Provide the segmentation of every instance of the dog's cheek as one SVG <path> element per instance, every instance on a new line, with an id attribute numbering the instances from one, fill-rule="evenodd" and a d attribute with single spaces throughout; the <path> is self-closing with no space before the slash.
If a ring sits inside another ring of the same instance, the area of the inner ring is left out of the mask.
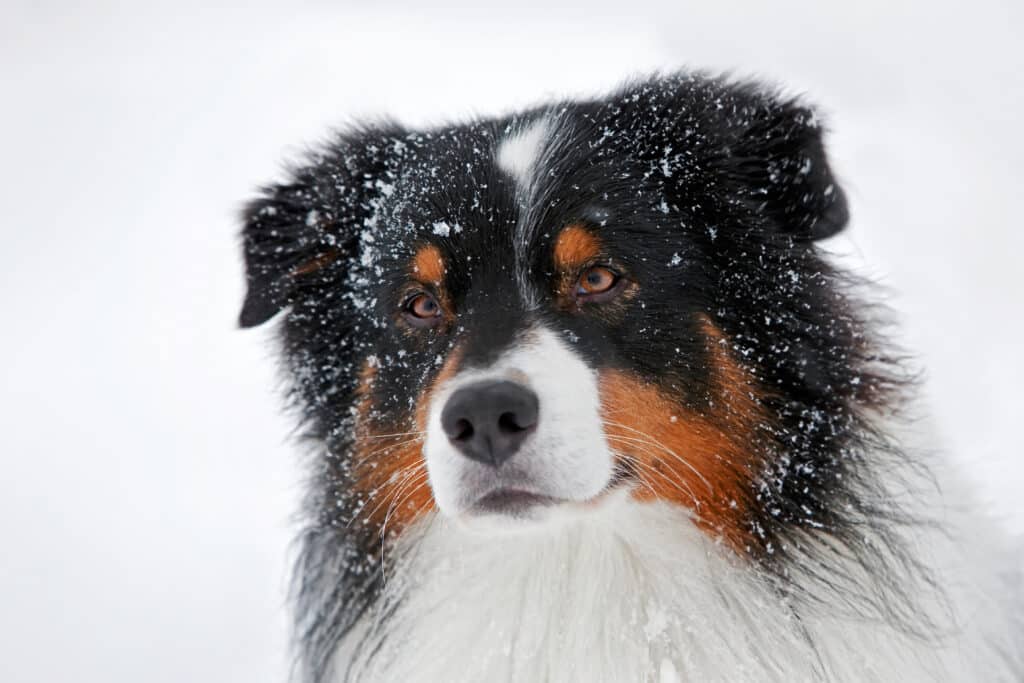
<path id="1" fill-rule="evenodd" d="M 349 523 L 373 527 L 377 536 L 383 538 L 398 534 L 435 506 L 428 480 L 423 450 L 423 406 L 428 405 L 434 383 L 425 387 L 418 396 L 414 413 L 404 419 L 381 415 L 377 410 L 373 392 L 378 373 L 377 365 L 366 360 L 361 371 L 356 400 L 356 421 L 351 473 L 353 492 L 359 502 Z"/>
<path id="2" fill-rule="evenodd" d="M 756 540 L 752 538 L 750 521 L 755 515 L 755 481 L 763 468 L 762 451 L 757 445 L 765 416 L 751 379 L 716 341 L 721 335 L 716 329 L 707 329 L 712 369 L 708 400 L 699 408 L 688 407 L 656 385 L 627 371 L 608 370 L 601 373 L 600 386 L 605 434 L 623 470 L 630 472 L 636 481 L 633 497 L 643 501 L 659 500 L 684 507 L 692 512 L 695 523 L 708 534 L 721 539 L 738 552 L 745 552 Z"/>
<path id="3" fill-rule="evenodd" d="M 354 490 L 361 502 L 353 523 L 368 524 L 375 528 L 380 537 L 396 535 L 426 514 L 436 509 L 437 503 L 429 475 L 425 450 L 429 418 L 434 401 L 438 399 L 442 389 L 459 371 L 463 353 L 457 345 L 451 350 L 442 366 L 417 394 L 412 414 L 403 419 L 388 419 L 376 414 L 373 389 L 377 376 L 377 366 L 367 361 L 362 368 L 357 396 L 356 437 L 352 469 Z"/>

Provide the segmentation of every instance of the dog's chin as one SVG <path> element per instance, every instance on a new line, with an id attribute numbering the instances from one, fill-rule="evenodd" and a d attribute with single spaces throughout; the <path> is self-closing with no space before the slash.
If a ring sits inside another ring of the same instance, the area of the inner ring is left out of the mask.
<path id="1" fill-rule="evenodd" d="M 471 496 L 461 510 L 450 516 L 463 528 L 471 532 L 488 533 L 518 533 L 541 529 L 549 524 L 557 509 L 569 503 L 568 500 L 554 496 L 542 494 L 519 488 L 500 488 L 475 496 Z"/>
<path id="2" fill-rule="evenodd" d="M 470 513 L 479 516 L 491 516 L 495 515 L 513 518 L 529 518 L 549 507 L 567 502 L 563 499 L 514 488 L 501 488 L 480 497 L 470 508 Z"/>
<path id="3" fill-rule="evenodd" d="M 502 488 L 487 493 L 477 498 L 458 513 L 450 516 L 464 529 L 470 532 L 486 534 L 512 534 L 541 532 L 557 528 L 567 522 L 578 519 L 592 513 L 612 492 L 605 491 L 593 497 L 582 499 L 572 499 L 536 493 L 524 489 Z"/>

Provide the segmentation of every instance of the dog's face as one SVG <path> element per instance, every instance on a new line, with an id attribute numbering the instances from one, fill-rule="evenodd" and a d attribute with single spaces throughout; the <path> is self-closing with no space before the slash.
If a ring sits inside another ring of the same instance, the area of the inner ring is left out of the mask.
<path id="1" fill-rule="evenodd" d="M 699 524 L 739 548 L 752 544 L 778 446 L 796 423 L 848 391 L 828 359 L 848 342 L 835 324 L 831 343 L 800 331 L 833 312 L 812 281 L 822 270 L 809 241 L 838 231 L 846 222 L 845 203 L 825 161 L 819 129 L 809 111 L 751 88 L 684 76 L 642 84 L 602 101 L 559 104 L 505 119 L 419 132 L 386 127 L 350 133 L 295 172 L 292 182 L 271 188 L 247 209 L 245 235 L 249 289 L 241 323 L 255 326 L 285 307 L 285 353 L 302 407 L 315 434 L 329 443 L 322 506 L 377 532 L 401 528 L 432 508 L 459 520 L 541 520 L 565 510 L 581 513 L 611 491 L 626 490 L 635 498 L 668 500 L 690 509 Z"/>

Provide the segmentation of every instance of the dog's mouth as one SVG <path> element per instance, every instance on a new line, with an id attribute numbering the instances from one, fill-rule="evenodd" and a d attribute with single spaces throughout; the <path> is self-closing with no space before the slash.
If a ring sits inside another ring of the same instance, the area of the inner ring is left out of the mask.
<path id="1" fill-rule="evenodd" d="M 606 486 L 597 494 L 584 500 L 579 500 L 539 493 L 523 488 L 508 486 L 495 489 L 479 497 L 467 510 L 469 517 L 484 518 L 500 518 L 526 520 L 546 518 L 546 513 L 557 508 L 584 510 L 590 509 L 617 491 L 630 488 L 635 480 L 635 473 L 627 466 L 618 465 Z"/>
<path id="2" fill-rule="evenodd" d="M 520 489 L 510 488 L 503 488 L 491 492 L 479 498 L 471 507 L 471 512 L 480 515 L 499 515 L 516 518 L 529 516 L 531 512 L 535 511 L 540 508 L 552 507 L 569 501 L 551 496 L 539 494 Z"/>

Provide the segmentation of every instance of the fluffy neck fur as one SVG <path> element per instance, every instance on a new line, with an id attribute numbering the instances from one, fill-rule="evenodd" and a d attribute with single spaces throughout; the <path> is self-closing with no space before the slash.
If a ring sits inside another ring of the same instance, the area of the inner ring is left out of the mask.
<path id="1" fill-rule="evenodd" d="M 343 642 L 335 659 L 335 679 L 366 681 L 610 681 L 843 681 L 1020 680 L 1020 654 L 1014 651 L 1012 613 L 994 600 L 1003 588 L 995 577 L 972 571 L 959 540 L 945 533 L 916 540 L 927 554 L 930 573 L 950 590 L 941 595 L 910 581 L 903 588 L 917 591 L 923 634 L 910 635 L 880 619 L 844 614 L 841 594 L 808 601 L 807 596 L 785 595 L 772 580 L 698 531 L 683 510 L 661 503 L 641 504 L 619 495 L 583 516 L 562 520 L 550 528 L 498 537 L 471 532 L 437 516 L 421 521 L 393 550 L 382 598 Z M 873 579 L 851 568 L 850 575 L 836 580 L 838 590 L 893 590 L 893 586 L 862 586 Z"/>

